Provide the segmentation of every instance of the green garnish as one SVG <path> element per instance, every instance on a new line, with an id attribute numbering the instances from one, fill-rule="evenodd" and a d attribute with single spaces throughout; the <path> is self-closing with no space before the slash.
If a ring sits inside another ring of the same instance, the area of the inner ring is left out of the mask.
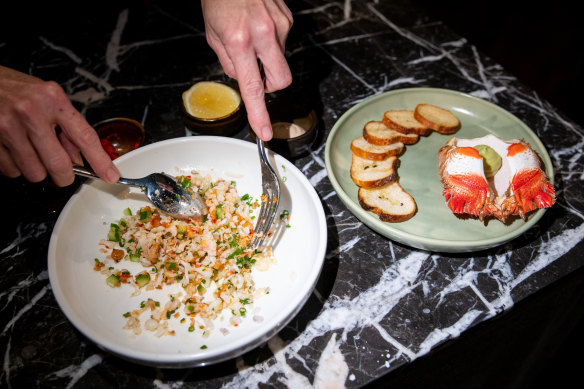
<path id="1" fill-rule="evenodd" d="M 222 219 L 224 216 L 224 211 L 222 205 L 223 204 L 218 204 L 215 209 L 216 213 L 216 218 L 218 219 Z"/>
<path id="2" fill-rule="evenodd" d="M 117 224 L 113 223 L 110 224 L 110 229 L 108 233 L 107 237 L 109 241 L 118 242 L 120 242 L 121 238 L 119 227 Z"/>
<path id="3" fill-rule="evenodd" d="M 184 189 L 188 189 L 191 187 L 192 183 L 188 178 L 189 177 L 181 176 L 183 177 L 178 177 L 177 181 Z"/>
<path id="4" fill-rule="evenodd" d="M 139 212 L 139 217 L 140 221 L 150 221 L 152 218 L 152 213 L 150 210 L 146 209 L 141 209 Z"/>
<path id="5" fill-rule="evenodd" d="M 252 205 L 253 198 L 248 194 L 244 194 L 241 198 L 242 201 L 246 202 L 247 205 L 250 206 Z"/>
<path id="6" fill-rule="evenodd" d="M 243 249 L 241 248 L 236 248 L 228 257 L 228 259 L 231 259 L 238 255 L 243 253 Z"/>
<path id="7" fill-rule="evenodd" d="M 111 287 L 118 287 L 121 285 L 119 277 L 113 274 L 106 278 L 106 283 Z"/>
<path id="8" fill-rule="evenodd" d="M 151 279 L 149 274 L 145 272 L 139 274 L 135 277 L 136 283 L 137 283 L 139 287 L 143 287 L 149 283 Z"/>
<path id="9" fill-rule="evenodd" d="M 236 260 L 236 265 L 240 268 L 242 268 L 249 269 L 251 265 L 255 263 L 256 259 L 255 258 L 244 255 L 245 256 L 238 257 Z"/>
<path id="10" fill-rule="evenodd" d="M 185 236 L 187 232 L 187 224 L 183 222 L 179 222 L 177 226 L 177 238 L 180 240 L 184 239 Z"/>

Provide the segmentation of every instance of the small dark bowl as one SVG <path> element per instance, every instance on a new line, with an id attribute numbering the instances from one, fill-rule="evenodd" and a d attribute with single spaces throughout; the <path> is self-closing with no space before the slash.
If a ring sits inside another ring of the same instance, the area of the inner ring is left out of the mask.
<path id="1" fill-rule="evenodd" d="M 138 121 L 128 118 L 118 117 L 104 120 L 93 125 L 99 137 L 103 147 L 110 157 L 113 160 L 124 154 L 137 148 L 144 144 L 145 136 L 145 129 Z"/>
<path id="2" fill-rule="evenodd" d="M 270 141 L 266 142 L 266 146 L 270 149 L 288 159 L 295 159 L 307 155 L 317 136 L 318 120 L 315 110 L 300 103 L 286 98 L 267 101 L 267 107 L 274 132 L 274 136 Z M 289 136 L 286 134 L 278 134 L 278 126 L 287 127 L 296 125 L 300 127 L 304 130 L 302 134 L 295 136 Z M 250 136 L 255 143 L 256 135 L 250 127 Z"/>
<path id="3" fill-rule="evenodd" d="M 180 109 L 181 117 L 187 129 L 196 134 L 224 136 L 230 136 L 240 131 L 246 123 L 246 110 L 242 99 L 240 105 L 232 112 L 226 116 L 218 118 L 209 119 L 199 118 L 188 113 L 184 104 L 182 95 L 181 93 L 180 102 Z M 231 83 L 219 81 L 214 81 L 228 86 L 240 93 L 236 85 Z"/>

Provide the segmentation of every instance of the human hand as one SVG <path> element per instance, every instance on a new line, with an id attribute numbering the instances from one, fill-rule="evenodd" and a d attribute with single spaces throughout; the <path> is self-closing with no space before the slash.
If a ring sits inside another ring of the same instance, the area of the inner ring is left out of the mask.
<path id="1" fill-rule="evenodd" d="M 31 182 L 40 182 L 49 174 L 56 185 L 63 186 L 71 184 L 75 180 L 72 165 L 82 163 L 81 152 L 101 178 L 110 183 L 116 182 L 119 178 L 119 172 L 103 148 L 95 131 L 72 105 L 61 87 L 55 82 L 46 82 L 35 77 L 4 67 L 0 66 L 0 173 L 12 178 L 22 175 Z"/>
<path id="2" fill-rule="evenodd" d="M 286 39 L 293 22 L 292 14 L 283 0 L 201 0 L 205 22 L 207 41 L 217 55 L 224 70 L 228 76 L 237 80 L 246 109 L 249 123 L 258 137 L 265 141 L 272 139 L 271 122 L 266 108 L 264 94 L 286 88 L 292 81 L 292 76 L 284 54 Z M 258 65 L 258 58 L 263 65 L 265 74 L 265 84 L 262 78 Z"/>

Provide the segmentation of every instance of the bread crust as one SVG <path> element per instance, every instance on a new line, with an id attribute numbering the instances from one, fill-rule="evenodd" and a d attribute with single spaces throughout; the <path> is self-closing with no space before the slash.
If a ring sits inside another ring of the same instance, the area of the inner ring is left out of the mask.
<path id="1" fill-rule="evenodd" d="M 418 121 L 429 128 L 442 134 L 454 134 L 460 127 L 460 121 L 451 111 L 429 104 L 418 104 L 414 111 L 414 118 Z"/>
<path id="2" fill-rule="evenodd" d="M 385 112 L 382 120 L 385 125 L 389 128 L 404 134 L 416 134 L 422 136 L 428 136 L 432 131 L 428 126 L 422 123 L 415 118 L 414 111 L 410 110 L 391 110 L 386 112 Z"/>
<path id="3" fill-rule="evenodd" d="M 403 152 L 405 145 L 401 142 L 397 142 L 387 145 L 375 145 L 368 142 L 363 136 L 356 138 L 351 142 L 350 148 L 353 154 L 365 159 L 381 161 L 379 160 L 384 160 L 392 156 L 398 156 Z"/>
<path id="4" fill-rule="evenodd" d="M 368 190 L 364 188 L 360 188 L 358 192 L 358 200 L 361 207 L 366 210 L 375 213 L 382 221 L 395 223 L 407 221 L 413 217 L 417 211 L 417 206 L 412 196 L 402 188 L 399 182 L 394 182 L 386 186 L 372 190 Z M 389 191 L 400 198 L 400 212 L 396 212 L 395 205 L 391 205 L 387 202 L 381 206 L 373 197 L 387 194 Z"/>
<path id="5" fill-rule="evenodd" d="M 382 161 L 368 160 L 357 156 L 353 154 L 352 158 L 352 162 L 350 170 L 350 175 L 354 183 L 358 186 L 364 188 L 376 188 L 384 186 L 397 180 L 398 176 L 397 170 L 401 162 L 398 158 L 394 156 Z M 370 174 L 373 169 L 377 169 L 376 173 Z"/>
<path id="6" fill-rule="evenodd" d="M 390 129 L 381 121 L 371 121 L 366 123 L 363 129 L 363 137 L 370 143 L 377 145 L 387 145 L 398 142 L 404 143 L 406 145 L 415 144 L 419 139 L 419 134 L 406 134 Z"/>

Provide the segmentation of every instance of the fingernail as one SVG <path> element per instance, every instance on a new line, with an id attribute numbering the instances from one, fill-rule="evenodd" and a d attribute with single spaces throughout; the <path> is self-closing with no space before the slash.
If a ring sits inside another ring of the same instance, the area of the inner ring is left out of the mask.
<path id="1" fill-rule="evenodd" d="M 270 127 L 266 126 L 267 127 L 263 127 L 261 131 L 263 140 L 268 141 L 272 138 L 272 131 Z"/>
<path id="2" fill-rule="evenodd" d="M 112 183 L 117 182 L 119 178 L 119 174 L 116 168 L 112 167 L 113 168 L 108 169 L 106 173 L 106 176 L 108 180 Z"/>
<path id="3" fill-rule="evenodd" d="M 75 155 L 73 162 L 77 165 L 82 166 L 84 165 L 83 160 L 80 154 Z"/>

